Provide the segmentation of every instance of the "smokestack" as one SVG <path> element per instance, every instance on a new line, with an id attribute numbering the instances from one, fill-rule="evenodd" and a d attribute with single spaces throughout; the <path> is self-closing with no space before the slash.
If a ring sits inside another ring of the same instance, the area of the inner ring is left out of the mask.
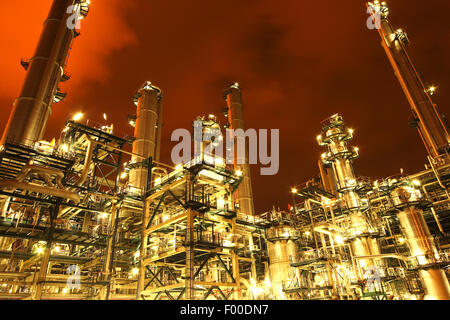
<path id="1" fill-rule="evenodd" d="M 135 139 L 133 143 L 133 153 L 142 156 L 142 158 L 133 155 L 131 162 L 136 164 L 130 172 L 130 185 L 142 191 L 145 189 L 147 182 L 147 168 L 139 164 L 151 156 L 154 160 L 158 161 L 160 142 L 160 131 L 162 123 L 162 118 L 160 114 L 162 107 L 161 103 L 162 97 L 162 91 L 147 81 L 139 90 L 136 96 L 137 100 L 137 112 L 135 126 Z"/>
<path id="2" fill-rule="evenodd" d="M 241 212 L 248 215 L 255 215 L 252 189 L 250 168 L 248 158 L 248 148 L 246 148 L 245 159 L 237 159 L 238 154 L 234 151 L 234 162 L 235 170 L 241 170 L 243 179 L 237 191 L 237 195 Z M 237 82 L 228 88 L 225 92 L 225 98 L 227 102 L 228 112 L 228 118 L 230 129 L 236 130 L 239 129 L 245 130 L 241 90 Z"/>
<path id="3" fill-rule="evenodd" d="M 409 43 L 406 33 L 400 29 L 394 30 L 388 19 L 389 9 L 384 2 L 375 1 L 366 5 L 373 10 L 374 21 L 378 22 L 376 26 L 382 39 L 382 45 L 386 53 L 416 118 L 418 121 L 417 126 L 422 139 L 429 153 L 432 157 L 436 157 L 447 152 L 450 148 L 450 141 L 448 129 L 431 98 L 431 93 L 425 86 L 408 53 L 407 46 Z"/>
<path id="4" fill-rule="evenodd" d="M 44 23 L 44 28 L 33 58 L 27 63 L 23 63 L 27 73 L 20 95 L 14 102 L 14 106 L 2 138 L 1 143 L 32 144 L 42 139 L 45 131 L 48 119 L 52 112 L 52 105 L 55 101 L 55 96 L 58 92 L 58 85 L 61 80 L 68 80 L 63 78 L 65 65 L 72 41 L 76 36 L 76 29 L 70 30 L 67 23 L 72 18 L 74 13 L 67 13 L 69 6 L 76 4 L 82 18 L 87 15 L 89 1 L 65 0 L 54 0 L 53 4 L 47 19 Z"/>

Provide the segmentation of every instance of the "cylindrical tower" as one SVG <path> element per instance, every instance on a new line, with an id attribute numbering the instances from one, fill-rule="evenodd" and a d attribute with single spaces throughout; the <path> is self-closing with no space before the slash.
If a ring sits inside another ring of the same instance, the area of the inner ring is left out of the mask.
<path id="1" fill-rule="evenodd" d="M 409 41 L 405 32 L 400 29 L 394 30 L 388 19 L 389 10 L 385 2 L 376 1 L 373 3 L 368 2 L 368 7 L 371 9 L 377 28 L 382 39 L 382 45 L 385 50 L 391 64 L 406 96 L 411 107 L 414 115 L 417 119 L 417 126 L 422 139 L 429 153 L 432 157 L 436 157 L 447 152 L 450 148 L 450 141 L 448 129 L 431 98 L 431 94 L 425 86 L 408 53 L 407 47 Z"/>
<path id="2" fill-rule="evenodd" d="M 397 216 L 408 244 L 412 257 L 416 259 L 423 284 L 427 292 L 427 299 L 438 300 L 450 300 L 450 288 L 447 276 L 444 271 L 439 267 L 440 257 L 435 244 L 423 215 L 423 211 L 420 208 L 422 202 L 420 191 L 415 189 L 412 183 L 406 181 L 396 188 L 390 193 L 394 204 L 398 210 Z"/>
<path id="3" fill-rule="evenodd" d="M 139 90 L 136 96 L 137 100 L 137 110 L 135 126 L 135 139 L 133 143 L 133 153 L 140 156 L 132 156 L 129 182 L 131 187 L 138 189 L 141 192 L 145 190 L 147 184 L 148 172 L 147 168 L 143 162 L 148 158 L 153 157 L 157 161 L 154 157 L 158 153 L 160 142 L 158 139 L 158 134 L 162 121 L 160 114 L 162 99 L 162 91 L 158 88 L 154 86 L 149 82 L 145 82 L 143 86 Z"/>
<path id="4" fill-rule="evenodd" d="M 248 157 L 248 148 L 246 148 L 245 159 L 238 159 L 239 155 L 235 149 L 234 156 L 234 161 L 235 171 L 242 171 L 242 181 L 237 191 L 237 198 L 239 203 L 240 211 L 245 214 L 255 216 L 251 179 L 251 175 Z M 242 94 L 239 85 L 236 83 L 228 87 L 228 88 L 225 92 L 225 99 L 227 102 L 229 128 L 235 130 L 241 129 L 245 130 L 242 100 Z M 236 139 L 245 139 L 245 137 L 236 137 Z M 235 146 L 239 144 L 239 142 L 235 141 Z M 246 144 L 244 140 L 242 144 Z"/>
<path id="5" fill-rule="evenodd" d="M 333 167 L 334 180 L 336 183 L 338 195 L 341 201 L 343 211 L 348 215 L 348 219 L 350 223 L 349 230 L 349 237 L 351 246 L 354 256 L 371 256 L 380 252 L 377 242 L 374 237 L 378 231 L 371 228 L 363 211 L 368 208 L 368 204 L 363 202 L 356 191 L 358 186 L 353 167 L 353 160 L 359 156 L 359 151 L 357 147 L 350 149 L 347 142 L 353 138 L 353 130 L 346 128 L 344 121 L 341 115 L 337 114 L 322 122 L 322 126 L 323 134 L 317 137 L 319 145 L 327 147 L 329 152 L 322 154 L 322 162 Z M 363 258 L 359 260 L 360 265 L 362 269 L 366 270 L 374 264 L 372 259 Z"/>
<path id="6" fill-rule="evenodd" d="M 284 212 L 277 212 L 273 211 L 271 217 L 272 226 L 268 229 L 266 234 L 267 240 L 267 246 L 269 261 L 269 267 L 273 294 L 275 299 L 281 299 L 285 298 L 283 291 L 283 282 L 284 282 L 294 277 L 294 268 L 291 267 L 291 263 L 298 262 L 299 256 L 299 250 L 297 242 L 298 236 L 298 232 L 288 223 L 289 217 Z"/>
<path id="7" fill-rule="evenodd" d="M 48 120 L 52 112 L 52 104 L 58 101 L 63 96 L 56 98 L 59 82 L 68 78 L 64 73 L 64 69 L 71 46 L 72 41 L 78 34 L 75 28 L 69 28 L 70 20 L 76 14 L 80 19 L 87 15 L 89 4 L 89 0 L 54 0 L 48 17 L 44 24 L 44 28 L 33 58 L 28 62 L 23 64 L 28 71 L 19 97 L 15 100 L 13 110 L 9 119 L 0 144 L 9 143 L 25 144 L 30 145 L 43 138 Z"/>

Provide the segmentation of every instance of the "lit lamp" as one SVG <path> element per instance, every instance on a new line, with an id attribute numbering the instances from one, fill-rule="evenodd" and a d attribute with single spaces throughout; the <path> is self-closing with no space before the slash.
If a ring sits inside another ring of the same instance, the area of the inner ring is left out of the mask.
<path id="1" fill-rule="evenodd" d="M 84 116 L 85 115 L 81 112 L 79 112 L 75 114 L 72 119 L 74 121 L 80 121 Z"/>

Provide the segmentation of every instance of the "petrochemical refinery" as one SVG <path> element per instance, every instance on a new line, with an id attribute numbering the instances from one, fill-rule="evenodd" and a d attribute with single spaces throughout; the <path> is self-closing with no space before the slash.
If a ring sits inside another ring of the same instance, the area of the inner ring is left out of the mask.
<path id="1" fill-rule="evenodd" d="M 276 209 L 263 213 L 255 211 L 249 163 L 236 154 L 233 164 L 207 150 L 216 140 L 204 141 L 200 146 L 200 153 L 184 163 L 161 163 L 162 128 L 163 120 L 163 90 L 146 81 L 129 100 L 136 105 L 136 115 L 122 117 L 134 127 L 134 135 L 126 137 L 116 135 L 112 124 L 89 121 L 81 112 L 65 123 L 57 140 L 44 141 L 47 123 L 52 113 L 52 106 L 66 98 L 59 88 L 60 82 L 70 81 L 66 69 L 69 52 L 80 34 L 67 26 L 67 8 L 73 5 L 82 18 L 89 19 L 89 0 L 54 0 L 33 58 L 21 62 L 27 74 L 20 95 L 16 100 L 0 144 L 0 299 L 31 300 L 397 300 L 449 300 L 450 230 L 450 141 L 447 126 L 432 99 L 434 88 L 426 88 L 408 53 L 409 40 L 405 32 L 391 26 L 388 5 L 377 1 L 368 4 L 380 35 L 383 48 L 411 107 L 412 113 L 411 125 L 416 128 L 424 145 L 424 170 L 411 175 L 397 175 L 378 180 L 355 175 L 354 165 L 360 150 L 351 143 L 355 131 L 347 126 L 343 115 L 336 114 L 317 125 L 317 132 L 305 133 L 317 138 L 317 150 L 324 150 L 310 181 L 281 190 L 292 195 L 292 205 L 285 211 Z M 245 130 L 242 97 L 245 93 L 236 82 L 224 90 L 224 125 L 211 113 L 197 118 L 205 135 L 230 128 Z"/>

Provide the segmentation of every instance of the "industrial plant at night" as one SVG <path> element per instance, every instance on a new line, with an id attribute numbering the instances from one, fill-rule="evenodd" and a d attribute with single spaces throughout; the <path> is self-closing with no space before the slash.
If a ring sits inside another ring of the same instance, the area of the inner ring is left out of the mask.
<path id="1" fill-rule="evenodd" d="M 316 141 L 317 165 L 315 171 L 305 172 L 311 179 L 297 185 L 282 181 L 285 189 L 273 188 L 272 193 L 288 194 L 290 199 L 281 210 L 277 205 L 260 212 L 252 171 L 256 170 L 247 153 L 234 152 L 235 145 L 229 146 L 229 130 L 242 132 L 249 129 L 245 85 L 238 79 L 222 83 L 223 91 L 215 93 L 222 99 L 221 112 L 205 109 L 192 120 L 193 125 L 184 131 L 194 132 L 201 125 L 201 143 L 194 143 L 195 154 L 177 163 L 166 161 L 169 142 L 163 135 L 163 126 L 180 116 L 165 111 L 164 104 L 167 94 L 152 73 L 129 97 L 129 110 L 135 109 L 135 114 L 115 112 L 130 129 L 128 136 L 119 132 L 106 113 L 92 120 L 82 110 L 71 113 L 56 139 L 47 139 L 48 124 L 57 105 L 67 97 L 60 85 L 73 79 L 66 69 L 70 64 L 70 53 L 77 50 L 77 39 L 91 30 L 67 23 L 73 17 L 89 20 L 95 0 L 54 0 L 33 57 L 21 61 L 25 76 L 20 93 L 15 101 L 0 142 L 0 299 L 5 300 L 450 300 L 449 272 L 450 260 L 450 138 L 445 118 L 433 101 L 436 87 L 426 85 L 408 49 L 410 42 L 406 32 L 393 26 L 388 4 L 376 1 L 366 3 L 374 33 L 379 32 L 382 48 L 377 52 L 387 66 L 391 65 L 412 112 L 409 123 L 419 134 L 410 144 L 423 145 L 423 169 L 414 173 L 398 173 L 382 178 L 359 176 L 355 167 L 361 154 L 376 146 L 366 145 L 360 150 L 352 141 L 360 132 L 374 129 L 354 128 L 348 124 L 359 122 L 334 106 L 337 113 L 314 125 L 315 131 L 298 124 L 297 134 Z M 226 151 L 231 159 L 213 150 L 227 139 Z M 257 188 L 272 188 L 261 176 Z M 232 136 L 230 142 L 243 143 L 249 139 Z M 283 160 L 298 163 L 306 160 L 297 157 Z M 280 128 L 282 146 L 284 129 L 274 122 L 273 128 Z M 407 120 L 410 111 L 405 108 L 401 111 Z M 386 153 L 390 163 L 398 160 Z M 107 110 L 99 98 L 98 105 Z M 301 172 L 289 172 L 292 177 Z"/>

